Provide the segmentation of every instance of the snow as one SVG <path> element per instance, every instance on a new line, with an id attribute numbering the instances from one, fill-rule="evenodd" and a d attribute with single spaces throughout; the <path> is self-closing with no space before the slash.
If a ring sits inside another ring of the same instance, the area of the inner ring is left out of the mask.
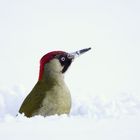
<path id="1" fill-rule="evenodd" d="M 22 1 L 16 0 L 0 0 L 0 62 L 1 66 L 0 73 L 0 140 L 29 140 L 36 140 L 40 139 L 53 140 L 71 140 L 75 139 L 82 140 L 133 140 L 140 140 L 140 85 L 140 67 L 139 63 L 140 57 L 140 42 L 139 38 L 140 28 L 139 8 L 140 2 L 139 0 L 134 1 L 86 0 L 53 1 L 45 0 L 26 0 Z M 36 82 L 39 69 L 39 59 L 46 53 L 55 50 L 62 50 L 68 52 L 79 50 L 87 47 L 92 47 L 92 50 L 85 55 L 75 61 L 68 72 L 66 79 L 69 88 L 72 92 L 72 108 L 69 116 L 65 115 L 58 116 L 56 115 L 47 117 L 37 116 L 31 118 L 27 118 L 22 114 L 17 113 L 22 102 L 29 92 L 28 91 Z M 21 83 L 26 87 L 26 91 L 22 86 L 9 87 L 15 84 Z M 6 89 L 1 87 L 6 85 Z M 103 99 L 110 98 L 107 100 Z"/>
<path id="2" fill-rule="evenodd" d="M 65 114 L 60 116 L 56 115 L 47 117 L 37 116 L 31 118 L 27 118 L 22 114 L 18 114 L 18 110 L 22 102 L 26 96 L 25 90 L 22 87 L 16 86 L 11 89 L 1 89 L 0 92 L 0 139 L 5 140 L 15 140 L 19 139 L 22 140 L 27 139 L 32 139 L 36 140 L 45 138 L 51 140 L 62 139 L 60 140 L 68 139 L 66 140 L 77 139 L 83 140 L 87 139 L 91 140 L 95 139 L 96 140 L 101 140 L 105 139 L 110 140 L 133 140 L 131 139 L 140 140 L 140 134 L 139 132 L 140 128 L 140 101 L 137 97 L 132 94 L 128 94 L 124 93 L 119 95 L 113 99 L 109 101 L 104 101 L 99 97 L 95 97 L 92 95 L 76 96 L 72 96 L 72 102 L 73 100 L 72 108 L 71 112 L 69 116 L 65 115 Z"/>

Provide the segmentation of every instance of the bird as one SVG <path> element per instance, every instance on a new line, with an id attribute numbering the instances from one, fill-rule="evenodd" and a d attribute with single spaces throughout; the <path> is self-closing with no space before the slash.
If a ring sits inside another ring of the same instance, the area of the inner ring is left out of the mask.
<path id="1" fill-rule="evenodd" d="M 67 86 L 64 80 L 64 75 L 66 71 L 67 71 L 74 59 L 83 54 L 91 49 L 92 48 L 86 48 L 81 50 L 70 53 L 68 53 L 64 51 L 53 51 L 46 54 L 40 59 L 40 65 L 38 81 L 37 82 L 31 91 L 24 100 L 19 110 L 19 114 L 23 114 L 27 117 L 32 117 L 38 115 L 45 116 L 43 117 L 54 115 L 68 114 L 70 113 L 72 101 L 70 91 Z"/>

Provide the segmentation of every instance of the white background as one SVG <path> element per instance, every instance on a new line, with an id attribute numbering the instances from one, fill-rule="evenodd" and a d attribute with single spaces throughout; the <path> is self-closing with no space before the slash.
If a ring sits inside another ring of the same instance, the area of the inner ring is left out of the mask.
<path id="1" fill-rule="evenodd" d="M 92 51 L 91 51 L 77 59 L 66 74 L 66 81 L 73 95 L 91 94 L 96 96 L 97 95 L 106 99 L 110 98 L 124 92 L 134 94 L 140 97 L 139 93 L 140 91 L 139 85 L 140 81 L 140 38 L 140 7 L 139 9 L 140 4 L 139 0 L 60 0 L 23 0 L 0 0 L 0 87 L 12 87 L 19 84 L 23 85 L 26 90 L 27 95 L 28 94 L 38 79 L 39 63 L 40 58 L 49 51 L 58 50 L 62 50 L 70 52 L 85 48 L 92 47 Z"/>
<path id="2" fill-rule="evenodd" d="M 140 90 L 139 84 L 140 82 L 140 14 L 140 4 L 139 0 L 0 0 L 0 138 L 3 140 L 28 140 L 35 139 L 64 140 L 68 139 L 86 140 L 84 139 L 95 140 L 140 140 Z M 39 61 L 41 57 L 49 51 L 60 50 L 70 52 L 89 47 L 93 49 L 75 60 L 65 76 L 65 79 L 72 95 L 72 106 L 70 115 L 44 117 L 38 116 L 31 118 L 27 118 L 22 115 L 16 116 L 23 100 L 37 82 L 39 69 Z"/>

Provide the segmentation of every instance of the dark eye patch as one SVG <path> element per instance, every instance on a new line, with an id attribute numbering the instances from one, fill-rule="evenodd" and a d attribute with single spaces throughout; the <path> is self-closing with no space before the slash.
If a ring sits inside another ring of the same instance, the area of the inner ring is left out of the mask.
<path id="1" fill-rule="evenodd" d="M 62 66 L 64 66 L 67 61 L 69 61 L 69 59 L 68 59 L 66 54 L 62 54 L 64 55 L 60 55 L 58 58 Z"/>
<path id="2" fill-rule="evenodd" d="M 63 67 L 62 73 L 66 72 L 70 65 L 71 65 L 72 61 L 72 60 L 67 57 L 67 54 L 65 54 L 57 56 L 58 59 L 60 63 Z"/>
<path id="3" fill-rule="evenodd" d="M 64 61 L 67 59 L 65 57 L 61 57 L 61 61 L 65 62 Z"/>

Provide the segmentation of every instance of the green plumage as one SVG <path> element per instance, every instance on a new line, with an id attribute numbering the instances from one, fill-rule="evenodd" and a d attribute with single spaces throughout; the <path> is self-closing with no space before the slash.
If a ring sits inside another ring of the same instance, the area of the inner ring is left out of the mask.
<path id="1" fill-rule="evenodd" d="M 35 86 L 30 93 L 25 99 L 23 103 L 20 108 L 19 112 L 25 114 L 25 116 L 30 117 L 37 115 L 47 116 L 50 115 L 59 114 L 57 115 L 64 114 L 69 114 L 71 106 L 71 98 L 70 93 L 64 81 L 64 78 L 62 73 L 59 72 L 63 69 L 62 68 L 58 61 L 58 60 L 55 59 L 45 65 L 45 69 L 42 80 L 38 81 Z"/>
<path id="2" fill-rule="evenodd" d="M 47 116 L 50 115 L 59 114 L 57 115 L 64 114 L 69 114 L 71 107 L 71 98 L 70 93 L 64 81 L 64 75 L 62 75 L 66 72 L 70 65 L 73 60 L 78 56 L 90 50 L 92 48 L 87 48 L 75 52 L 73 53 L 68 53 L 61 51 L 57 51 L 51 52 L 43 56 L 41 59 L 40 71 L 39 80 L 34 87 L 27 97 L 26 97 L 21 106 L 19 112 L 25 114 L 25 116 L 30 117 L 37 115 Z"/>

